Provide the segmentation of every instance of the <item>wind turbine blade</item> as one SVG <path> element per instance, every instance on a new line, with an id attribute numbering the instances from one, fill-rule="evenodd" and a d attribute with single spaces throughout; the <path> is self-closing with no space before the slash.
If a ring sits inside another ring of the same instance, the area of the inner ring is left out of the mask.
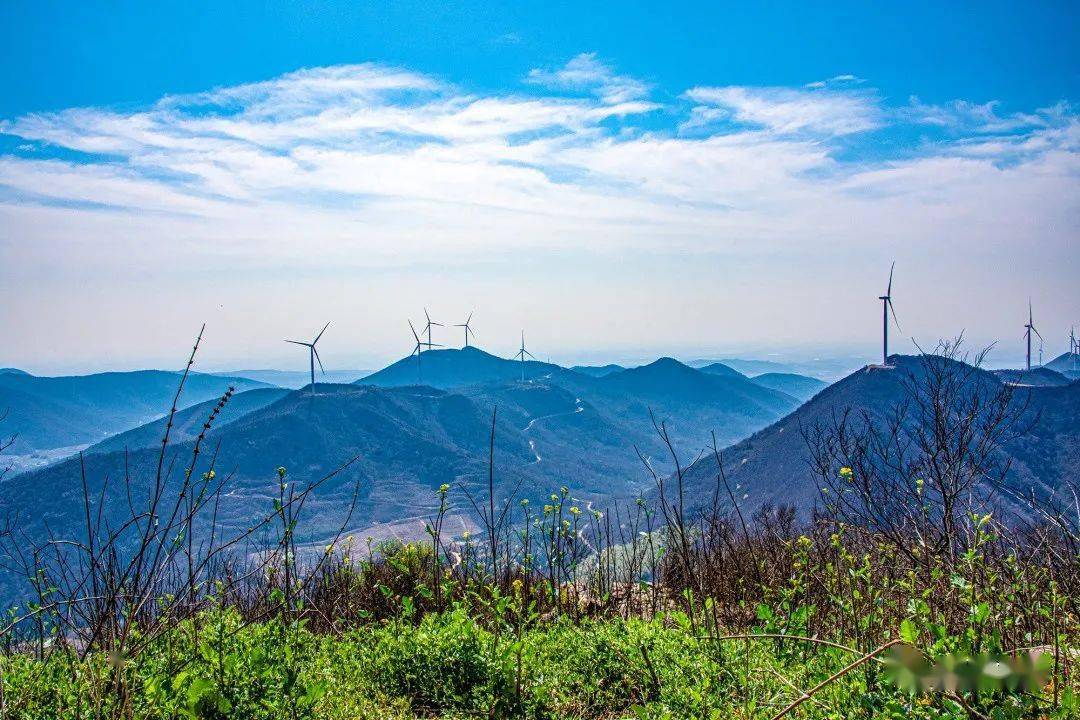
<path id="1" fill-rule="evenodd" d="M 311 344 L 309 343 L 298 341 L 290 340 L 286 339 L 285 342 L 293 344 L 302 345 L 300 346 L 310 347 Z"/>
<path id="2" fill-rule="evenodd" d="M 313 340 L 312 345 L 316 344 L 330 324 L 330 322 L 328 322 L 316 337 L 314 341 Z"/>
<path id="3" fill-rule="evenodd" d="M 322 362 L 321 364 L 321 359 L 313 343 L 311 349 L 319 365 L 320 369 L 324 375 L 326 374 Z"/>
<path id="4" fill-rule="evenodd" d="M 893 317 L 896 326 L 899 331 L 900 329 L 898 319 L 896 315 L 894 306 L 891 298 L 887 300 L 888 305 Z"/>
<path id="5" fill-rule="evenodd" d="M 408 323 L 413 335 L 416 340 L 418 346 L 420 344 L 420 340 L 418 335 L 413 325 L 409 319 Z"/>
<path id="6" fill-rule="evenodd" d="M 895 267 L 895 261 L 893 261 L 890 271 L 888 285 L 886 295 L 891 297 L 891 287 L 893 278 L 893 274 Z"/>
<path id="7" fill-rule="evenodd" d="M 1031 329 L 1040 340 L 1040 341 L 1044 341 L 1043 337 L 1041 335 L 1037 329 L 1033 326 L 1032 325 Z"/>
<path id="8" fill-rule="evenodd" d="M 474 311 L 473 311 L 471 312 L 470 312 L 465 324 L 466 326 L 470 323 L 474 313 Z"/>
<path id="9" fill-rule="evenodd" d="M 536 358 L 531 352 L 525 351 L 524 350 L 525 355 L 535 360 L 536 360 Z"/>
<path id="10" fill-rule="evenodd" d="M 1032 305 L 1030 298 L 1029 299 L 1029 325 L 1033 324 L 1033 320 Z"/>

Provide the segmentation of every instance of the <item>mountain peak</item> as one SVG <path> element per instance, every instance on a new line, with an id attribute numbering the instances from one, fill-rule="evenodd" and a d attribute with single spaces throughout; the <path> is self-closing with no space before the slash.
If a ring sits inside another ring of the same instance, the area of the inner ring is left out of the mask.
<path id="1" fill-rule="evenodd" d="M 688 371 L 692 373 L 698 372 L 694 369 L 674 358 L 665 356 L 657 359 L 651 363 L 635 368 L 630 369 L 628 372 L 639 371 L 650 371 L 654 372 L 658 371 L 669 372 L 684 372 Z"/>
<path id="2" fill-rule="evenodd" d="M 723 377 L 731 377 L 746 378 L 747 376 L 743 373 L 722 362 L 716 362 L 697 368 L 702 372 Z"/>
<path id="3" fill-rule="evenodd" d="M 396 387 L 412 385 L 423 385 L 444 389 L 494 382 L 502 382 L 521 378 L 523 365 L 520 361 L 501 358 L 474 346 L 460 348 L 426 350 L 419 359 L 414 355 L 403 358 L 380 370 L 357 381 L 357 385 L 372 385 L 384 387 Z M 535 361 L 529 361 L 524 364 L 526 378 L 549 372 L 557 366 Z"/>

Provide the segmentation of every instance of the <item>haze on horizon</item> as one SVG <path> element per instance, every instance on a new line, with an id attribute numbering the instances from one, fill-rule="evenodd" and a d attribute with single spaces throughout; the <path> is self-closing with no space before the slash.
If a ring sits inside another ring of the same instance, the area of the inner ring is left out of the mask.
<path id="1" fill-rule="evenodd" d="M 457 323 L 476 310 L 477 345 L 508 357 L 522 328 L 534 354 L 557 361 L 735 352 L 876 356 L 879 345 L 881 295 L 891 261 L 896 260 L 897 352 L 965 331 L 973 348 L 999 340 L 1002 362 L 1019 359 L 1029 296 L 1049 359 L 1066 350 L 1069 326 L 1080 323 L 1077 238 L 1080 234 L 1080 120 L 1075 109 L 1077 30 L 1055 26 L 1052 2 L 1019 16 L 998 7 L 989 13 L 976 57 L 944 42 L 958 18 L 913 6 L 899 28 L 884 22 L 816 27 L 818 35 L 866 33 L 839 54 L 797 33 L 799 18 L 761 20 L 727 10 L 745 37 L 720 60 L 685 38 L 697 12 L 720 24 L 724 9 L 688 8 L 684 25 L 656 22 L 651 40 L 626 36 L 613 45 L 583 12 L 556 37 L 554 19 L 462 5 L 441 51 L 419 47 L 437 17 L 411 4 L 383 26 L 319 5 L 264 19 L 233 47 L 174 8 L 109 30 L 104 12 L 64 18 L 15 2 L 1 11 L 0 74 L 9 91 L 0 106 L 0 364 L 44 372 L 179 365 L 202 321 L 209 327 L 201 365 L 208 368 L 305 367 L 284 338 L 306 339 L 328 320 L 333 323 L 319 349 L 330 368 L 371 368 L 410 352 L 407 318 Z M 184 52 L 154 54 L 147 48 L 166 28 L 185 40 Z M 292 22 L 306 38 L 266 52 L 269 37 Z M 73 37 L 99 81 L 79 87 Z M 629 10 L 618 20 L 643 30 L 648 20 Z M 762 59 L 771 51 L 785 55 L 784 72 Z M 460 332 L 450 327 L 439 336 L 456 346 Z M 940 53 L 937 67 L 924 59 L 928 46 Z M 468 44 L 468 62 L 451 57 Z M 907 46 L 895 34 L 916 33 Z"/>

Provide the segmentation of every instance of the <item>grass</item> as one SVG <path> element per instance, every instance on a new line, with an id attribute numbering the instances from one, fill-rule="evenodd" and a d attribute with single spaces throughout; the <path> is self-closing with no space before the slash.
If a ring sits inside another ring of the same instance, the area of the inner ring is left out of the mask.
<path id="1" fill-rule="evenodd" d="M 141 718 L 446 718 L 770 718 L 800 695 L 859 656 L 844 650 L 790 640 L 697 638 L 682 612 L 664 612 L 651 619 L 538 620 L 524 630 L 507 623 L 481 621 L 483 613 L 461 601 L 448 610 L 418 618 L 407 613 L 339 633 L 312 633 L 304 620 L 246 623 L 236 609 L 222 608 L 204 612 L 198 623 L 185 622 L 152 642 L 135 658 L 121 661 L 122 690 L 116 685 L 116 660 L 98 653 L 81 659 L 71 651 L 52 653 L 44 660 L 20 653 L 2 658 L 5 718 L 91 718 L 121 714 Z M 850 672 L 800 706 L 794 716 L 805 718 L 975 718 L 957 698 L 902 692 L 871 663 L 867 672 Z M 1054 711 L 1047 696 L 994 695 L 977 699 L 980 716 L 998 718 L 1073 718 L 1080 708 L 1068 689 Z"/>

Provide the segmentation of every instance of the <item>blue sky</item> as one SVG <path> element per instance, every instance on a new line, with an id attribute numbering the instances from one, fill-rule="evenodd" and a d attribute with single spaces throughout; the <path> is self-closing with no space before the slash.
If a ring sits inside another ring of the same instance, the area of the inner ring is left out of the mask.
<path id="1" fill-rule="evenodd" d="M 629 75 L 644 78 L 672 94 L 698 84 L 791 85 L 847 73 L 869 78 L 888 95 L 902 100 L 913 94 L 929 102 L 944 102 L 960 97 L 979 103 L 997 100 L 1016 110 L 1076 97 L 1080 88 L 1080 30 L 1074 2 L 914 2 L 896 3 L 836 2 L 688 2 L 673 8 L 664 3 L 318 2 L 27 2 L 16 0 L 0 5 L 0 64 L 5 92 L 0 95 L 0 117 L 80 105 L 150 102 L 165 94 L 192 92 L 273 77 L 302 67 L 373 61 L 407 67 L 492 91 L 509 87 L 533 67 L 560 63 L 583 51 L 595 52 Z"/>
<path id="2" fill-rule="evenodd" d="M 157 364 L 175 359 L 200 321 L 211 324 L 210 365 L 285 365 L 292 360 L 278 340 L 333 319 L 326 341 L 338 365 L 369 365 L 408 350 L 404 319 L 427 304 L 452 317 L 476 308 L 480 343 L 506 353 L 524 325 L 543 356 L 564 359 L 746 351 L 818 352 L 823 348 L 875 352 L 878 285 L 896 258 L 902 335 L 926 342 L 964 330 L 976 341 L 1016 345 L 1030 294 L 1053 355 L 1064 349 L 1068 324 L 1080 319 L 1077 271 L 1080 31 L 1074 4 L 845 3 L 634 4 L 526 3 L 273 3 L 50 3 L 9 2 L 0 8 L 0 300 L 8 310 L 0 320 L 8 345 L 0 362 L 42 370 Z"/>

